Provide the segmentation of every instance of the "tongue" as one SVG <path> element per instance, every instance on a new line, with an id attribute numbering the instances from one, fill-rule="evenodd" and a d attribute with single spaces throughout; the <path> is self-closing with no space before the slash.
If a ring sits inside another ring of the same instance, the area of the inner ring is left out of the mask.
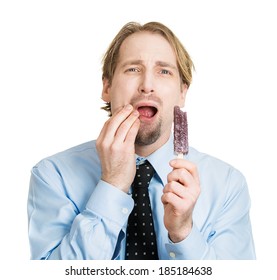
<path id="1" fill-rule="evenodd" d="M 142 106 L 143 107 L 140 107 L 139 106 L 138 111 L 140 115 L 148 118 L 152 118 L 155 114 L 156 113 L 156 109 L 154 107 Z"/>

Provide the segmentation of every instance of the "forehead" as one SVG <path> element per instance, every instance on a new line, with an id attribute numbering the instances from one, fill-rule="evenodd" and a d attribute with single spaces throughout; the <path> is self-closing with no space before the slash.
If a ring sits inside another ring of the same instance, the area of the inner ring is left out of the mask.
<path id="1" fill-rule="evenodd" d="M 153 33 L 146 31 L 138 32 L 131 35 L 124 40 L 120 48 L 119 53 L 119 63 L 126 60 L 132 60 L 136 59 L 143 60 L 150 60 L 148 59 L 159 61 L 165 61 L 176 64 L 176 56 L 173 49 L 169 43 L 164 37 L 159 34 Z"/>

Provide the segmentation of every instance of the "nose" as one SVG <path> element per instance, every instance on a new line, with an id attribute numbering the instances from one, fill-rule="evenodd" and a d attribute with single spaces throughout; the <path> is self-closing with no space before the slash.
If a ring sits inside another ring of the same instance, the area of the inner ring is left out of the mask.
<path id="1" fill-rule="evenodd" d="M 149 94 L 154 93 L 154 78 L 151 73 L 147 72 L 145 72 L 141 77 L 139 88 L 139 92 L 146 95 Z"/>

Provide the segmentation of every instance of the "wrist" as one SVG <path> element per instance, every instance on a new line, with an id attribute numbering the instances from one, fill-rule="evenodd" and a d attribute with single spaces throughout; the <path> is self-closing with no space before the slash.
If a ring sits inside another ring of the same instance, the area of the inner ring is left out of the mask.
<path id="1" fill-rule="evenodd" d="M 169 239 L 174 243 L 178 243 L 186 239 L 187 237 L 190 233 L 192 228 L 191 227 L 184 230 L 180 231 L 177 233 L 172 232 L 168 232 Z"/>
<path id="2" fill-rule="evenodd" d="M 124 191 L 122 192 L 128 193 L 130 186 L 130 185 L 123 184 L 118 181 L 106 179 L 105 177 L 102 177 L 101 180 L 118 189 L 119 190 Z"/>

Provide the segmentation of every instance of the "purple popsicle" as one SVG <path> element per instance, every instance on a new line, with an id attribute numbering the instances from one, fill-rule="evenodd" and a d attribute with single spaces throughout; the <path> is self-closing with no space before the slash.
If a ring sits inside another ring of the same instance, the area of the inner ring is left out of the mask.
<path id="1" fill-rule="evenodd" d="M 174 109 L 174 150 L 177 155 L 181 158 L 188 153 L 188 147 L 189 149 L 188 142 L 188 130 L 187 117 L 187 113 L 182 111 L 179 106 L 175 106 Z"/>

